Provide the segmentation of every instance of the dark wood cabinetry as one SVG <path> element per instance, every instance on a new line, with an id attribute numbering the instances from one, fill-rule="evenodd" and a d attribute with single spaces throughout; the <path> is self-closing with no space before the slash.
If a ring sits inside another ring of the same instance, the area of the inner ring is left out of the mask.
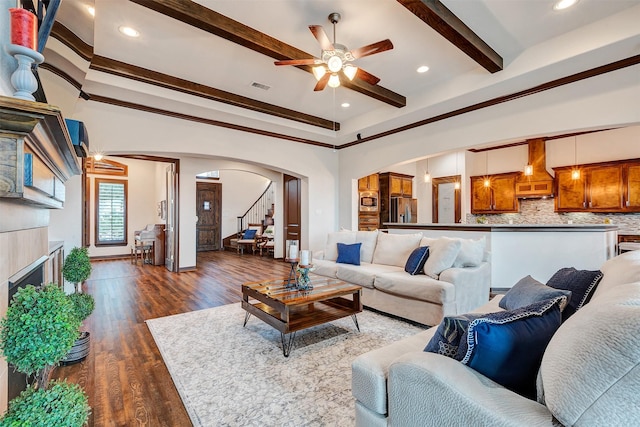
<path id="1" fill-rule="evenodd" d="M 599 212 L 603 213 L 628 212 L 640 212 L 640 160 L 622 161 L 554 168 L 556 175 L 556 188 L 555 211 L 560 212 Z M 580 179 L 572 179 L 572 171 L 577 168 L 580 172 Z"/>
<path id="2" fill-rule="evenodd" d="M 378 174 L 373 174 L 359 179 L 358 182 L 359 198 L 360 196 L 359 204 L 358 229 L 362 231 L 371 231 L 379 228 L 379 179 Z"/>
<path id="3" fill-rule="evenodd" d="M 471 177 L 471 214 L 478 214 L 515 213 L 519 211 L 519 201 L 516 195 L 516 183 L 519 173 L 506 173 L 487 176 L 477 176 Z M 489 179 L 489 186 L 485 186 L 485 179 Z"/>
<path id="4" fill-rule="evenodd" d="M 392 172 L 379 173 L 380 212 L 379 212 L 380 224 L 387 222 L 402 222 L 401 219 L 407 222 L 416 222 L 417 216 L 415 211 L 417 204 L 412 198 L 413 176 Z M 409 221 L 405 218 L 407 209 L 411 217 Z"/>
<path id="5" fill-rule="evenodd" d="M 378 174 L 373 174 L 363 178 L 358 179 L 358 187 L 359 191 L 379 191 L 379 183 Z"/>

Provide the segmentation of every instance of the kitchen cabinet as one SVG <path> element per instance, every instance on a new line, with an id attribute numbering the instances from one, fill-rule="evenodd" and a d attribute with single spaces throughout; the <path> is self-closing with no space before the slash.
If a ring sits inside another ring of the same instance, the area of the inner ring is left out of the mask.
<path id="1" fill-rule="evenodd" d="M 479 176 L 471 177 L 471 214 L 478 214 L 516 213 L 519 212 L 519 201 L 516 195 L 516 183 L 519 173 L 505 173 L 487 176 Z M 490 180 L 490 185 L 486 188 L 485 183 L 486 178 Z"/>
<path id="2" fill-rule="evenodd" d="M 358 179 L 358 187 L 359 191 L 379 191 L 379 185 L 378 174 L 373 174 L 363 178 Z"/>
<path id="3" fill-rule="evenodd" d="M 371 231 L 375 230 L 379 228 L 379 216 L 377 212 L 372 212 L 368 213 L 359 213 L 359 225 L 358 229 L 361 231 Z"/>
<path id="4" fill-rule="evenodd" d="M 640 212 L 640 160 L 622 161 L 554 168 L 556 175 L 556 188 L 555 211 L 560 212 L 590 212 L 611 213 Z M 580 169 L 580 178 L 576 180 L 572 179 L 571 173 L 574 168 Z"/>
<path id="5" fill-rule="evenodd" d="M 401 206 L 404 208 L 406 201 L 412 199 L 413 176 L 392 172 L 379 173 L 380 209 L 379 214 L 380 224 L 387 222 L 396 222 L 400 221 L 400 214 L 404 215 L 404 210 L 401 212 Z M 416 219 L 416 215 L 413 213 L 411 220 L 414 223 Z M 410 210 L 416 204 L 409 203 Z"/>

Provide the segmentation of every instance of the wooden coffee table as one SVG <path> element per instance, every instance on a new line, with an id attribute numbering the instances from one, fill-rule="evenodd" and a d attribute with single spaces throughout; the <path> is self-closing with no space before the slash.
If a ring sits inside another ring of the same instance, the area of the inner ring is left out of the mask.
<path id="1" fill-rule="evenodd" d="M 363 310 L 361 299 L 362 287 L 335 279 L 310 274 L 312 289 L 302 291 L 288 287 L 288 278 L 272 279 L 254 282 L 249 282 L 242 285 L 242 306 L 247 312 L 242 326 L 246 326 L 248 319 L 253 315 L 280 331 L 283 353 L 285 357 L 289 356 L 295 337 L 296 331 L 308 328 L 345 317 L 351 316 L 359 332 L 359 326 L 355 315 Z"/>

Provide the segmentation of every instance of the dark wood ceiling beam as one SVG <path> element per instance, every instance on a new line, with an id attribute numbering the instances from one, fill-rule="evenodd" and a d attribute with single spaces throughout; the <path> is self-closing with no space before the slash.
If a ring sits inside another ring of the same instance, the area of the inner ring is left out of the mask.
<path id="1" fill-rule="evenodd" d="M 251 110 L 331 130 L 340 130 L 339 123 L 249 98 L 165 74 L 101 56 L 97 55 L 91 60 L 90 69 L 108 73 L 122 77 L 200 97 Z"/>
<path id="2" fill-rule="evenodd" d="M 314 56 L 214 11 L 190 0 L 129 0 L 135 3 L 182 22 L 228 40 L 277 60 L 300 59 L 314 58 Z M 372 85 L 359 81 L 342 84 L 346 87 L 398 108 L 406 106 L 406 97 L 378 85 Z M 311 67 L 306 66 L 297 67 L 311 73 Z"/>
<path id="3" fill-rule="evenodd" d="M 440 34 L 483 67 L 492 73 L 503 70 L 503 58 L 496 52 L 445 6 L 438 0 L 396 0 L 416 16 Z"/>

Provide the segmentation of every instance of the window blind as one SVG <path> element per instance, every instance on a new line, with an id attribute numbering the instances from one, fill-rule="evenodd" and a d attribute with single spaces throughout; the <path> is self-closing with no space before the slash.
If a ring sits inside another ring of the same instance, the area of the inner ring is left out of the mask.
<path id="1" fill-rule="evenodd" d="M 96 215 L 96 244 L 126 244 L 126 186 L 126 182 L 110 181 L 97 180 L 96 185 L 97 192 Z"/>

